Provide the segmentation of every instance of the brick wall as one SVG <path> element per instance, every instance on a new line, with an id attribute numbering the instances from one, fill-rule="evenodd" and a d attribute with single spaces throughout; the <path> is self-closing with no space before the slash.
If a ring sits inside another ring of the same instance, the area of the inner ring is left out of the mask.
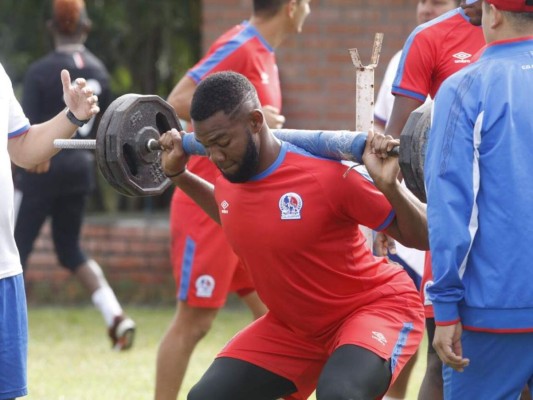
<path id="1" fill-rule="evenodd" d="M 287 119 L 286 128 L 317 129 L 355 129 L 355 71 L 348 52 L 348 48 L 357 48 L 365 65 L 369 63 L 375 32 L 384 32 L 384 40 L 379 64 L 375 74 L 376 80 L 376 93 L 389 60 L 397 50 L 401 49 L 406 38 L 416 24 L 415 10 L 416 2 L 412 0 L 311 0 L 311 14 L 307 20 L 302 34 L 289 39 L 276 52 L 282 81 L 283 99 L 283 113 Z M 203 45 L 205 50 L 215 38 L 234 24 L 250 17 L 252 6 L 252 0 L 203 0 Z"/>
<path id="2" fill-rule="evenodd" d="M 121 301 L 133 303 L 175 303 L 175 287 L 169 259 L 169 238 L 168 215 L 141 215 L 133 217 L 124 216 L 118 217 L 108 216 L 87 218 L 82 231 L 82 248 L 102 266 L 108 280 Z M 28 299 L 29 303 L 77 303 L 90 301 L 88 295 L 74 277 L 66 270 L 60 267 L 54 252 L 50 234 L 50 226 L 48 221 L 43 228 L 28 262 L 26 281 Z"/>

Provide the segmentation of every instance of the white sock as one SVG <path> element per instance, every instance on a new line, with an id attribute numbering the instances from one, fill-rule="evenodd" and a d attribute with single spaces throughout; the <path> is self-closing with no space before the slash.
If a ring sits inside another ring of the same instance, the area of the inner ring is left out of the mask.
<path id="1" fill-rule="evenodd" d="M 115 317 L 120 315 L 124 312 L 118 301 L 112 289 L 108 286 L 104 286 L 96 290 L 92 295 L 92 301 L 95 306 L 101 313 L 108 327 L 112 325 Z"/>
<path id="2" fill-rule="evenodd" d="M 382 400 L 404 400 L 404 398 L 401 398 L 393 397 L 385 395 L 386 396 L 382 397 Z"/>

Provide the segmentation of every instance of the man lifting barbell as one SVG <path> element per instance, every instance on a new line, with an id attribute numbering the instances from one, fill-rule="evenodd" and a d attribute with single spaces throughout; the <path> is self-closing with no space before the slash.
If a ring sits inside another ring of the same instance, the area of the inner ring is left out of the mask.
<path id="1" fill-rule="evenodd" d="M 54 145 L 59 148 L 68 149 L 95 149 L 98 168 L 105 178 L 119 193 L 130 196 L 147 196 L 160 194 L 172 184 L 162 171 L 160 161 L 160 147 L 158 141 L 161 134 L 172 128 L 182 131 L 179 120 L 173 108 L 160 97 L 153 95 L 126 94 L 115 100 L 105 112 L 100 123 L 96 140 L 82 139 L 55 140 Z M 337 160 L 346 160 L 361 163 L 368 133 L 348 131 L 326 131 L 277 129 L 272 131 L 278 139 L 289 142 L 317 156 Z M 425 202 L 425 194 L 423 184 L 423 156 L 425 152 L 426 137 L 429 131 L 430 109 L 425 106 L 412 113 L 403 132 L 399 148 L 395 146 L 391 153 L 399 154 L 400 167 L 409 187 L 418 189 L 412 190 L 421 201 Z M 187 133 L 183 138 L 184 151 L 189 154 L 206 155 L 206 149 L 197 141 L 192 133 Z"/>
<path id="2" fill-rule="evenodd" d="M 172 108 L 156 96 L 128 95 L 117 100 L 104 116 L 95 146 L 101 171 L 117 189 L 129 194 L 149 195 L 174 183 L 201 205 L 210 216 L 223 225 L 230 240 L 258 283 L 258 291 L 271 311 L 265 318 L 252 324 L 225 349 L 190 395 L 194 398 L 212 398 L 211 388 L 216 387 L 218 398 L 239 399 L 244 392 L 258 399 L 274 399 L 298 391 L 305 398 L 317 387 L 319 394 L 331 393 L 343 386 L 338 382 L 350 382 L 349 394 L 362 393 L 364 398 L 374 398 L 385 392 L 420 343 L 423 324 L 422 308 L 413 284 L 402 269 L 372 256 L 358 230 L 359 223 L 385 231 L 409 246 L 427 248 L 425 206 L 397 183 L 398 163 L 387 155 L 398 142 L 382 135 L 342 132 L 270 130 L 266 124 L 253 88 L 243 76 L 230 72 L 211 75 L 199 87 L 193 101 L 192 114 L 197 130 L 195 134 L 178 134 L 180 126 Z M 213 194 L 213 187 L 186 170 L 187 155 L 207 152 L 225 176 L 217 181 L 217 199 Z M 357 172 L 332 159 L 348 159 L 364 162 L 375 182 L 375 186 Z M 288 347 L 305 349 L 313 354 L 311 363 L 302 363 L 287 353 Z M 245 382 L 237 382 L 235 370 L 252 374 Z M 340 367 L 345 362 L 366 366 L 357 371 Z M 270 360 L 257 356 L 257 348 L 268 349 Z M 392 353 L 399 342 L 405 343 L 401 353 Z M 360 279 L 371 270 L 373 278 L 364 283 Z M 268 381 L 269 392 L 257 388 Z M 56 145 L 76 147 L 75 141 Z M 289 371 L 304 370 L 308 373 L 294 375 Z M 222 92 L 215 92 L 213 84 L 222 86 Z M 261 220 L 258 226 L 250 225 L 251 220 Z M 292 365 L 291 370 L 272 366 Z M 301 271 L 303 267 L 314 272 L 310 275 Z M 323 293 L 310 299 L 307 293 Z M 279 340 L 271 341 L 268 335 L 276 335 Z M 262 260 L 255 260 L 254 254 L 262 254 Z M 258 252 L 267 245 L 272 251 Z M 285 308 L 289 298 L 292 308 Z M 243 346 L 242 353 L 234 346 Z M 399 307 L 398 297 L 404 298 Z"/>
<path id="3" fill-rule="evenodd" d="M 270 310 L 266 316 L 254 322 L 234 337 L 189 394 L 189 399 L 275 399 L 286 396 L 296 399 L 307 398 L 316 387 L 317 395 L 324 398 L 376 398 L 383 394 L 421 342 L 423 327 L 423 312 L 416 289 L 403 269 L 373 256 L 365 246 L 357 224 L 384 231 L 409 246 L 427 249 L 427 231 L 424 205 L 398 184 L 398 161 L 385 154 L 397 141 L 369 133 L 362 158 L 376 186 L 353 169 L 346 174 L 346 166 L 339 162 L 316 157 L 289 143 L 277 139 L 265 123 L 254 88 L 242 75 L 226 72 L 211 75 L 198 85 L 191 107 L 196 139 L 206 148 L 210 158 L 222 172 L 214 187 L 186 170 L 187 154 L 183 151 L 182 138 L 176 129 L 164 133 L 160 139 L 162 171 L 222 226 L 232 246 L 251 273 L 260 296 Z M 359 368 L 345 368 L 356 364 Z"/>

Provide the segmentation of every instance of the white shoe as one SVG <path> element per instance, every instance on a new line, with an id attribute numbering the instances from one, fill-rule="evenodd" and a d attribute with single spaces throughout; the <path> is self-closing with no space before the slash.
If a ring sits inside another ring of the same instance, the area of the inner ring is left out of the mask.
<path id="1" fill-rule="evenodd" d="M 110 338 L 111 338 L 113 350 L 120 351 L 127 350 L 132 347 L 134 339 L 135 331 L 136 326 L 134 321 L 130 318 L 123 315 L 115 317 L 113 324 L 109 329 L 108 333 Z"/>

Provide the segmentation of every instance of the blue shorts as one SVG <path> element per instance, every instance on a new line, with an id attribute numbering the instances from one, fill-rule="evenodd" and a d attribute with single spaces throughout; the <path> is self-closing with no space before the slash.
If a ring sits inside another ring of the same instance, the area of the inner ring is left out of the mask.
<path id="1" fill-rule="evenodd" d="M 27 376 L 26 372 L 27 366 L 28 334 L 27 310 L 23 276 L 24 275 L 20 274 L 16 276 L 0 279 L 0 399 L 10 399 L 27 395 Z"/>
<path id="2" fill-rule="evenodd" d="M 533 359 L 532 355 L 533 343 L 533 333 L 498 333 L 476 332 L 464 330 L 462 337 L 463 357 L 470 359 L 470 364 L 460 373 L 447 366 L 443 366 L 444 392 L 444 399 L 483 399 L 514 400 L 518 399 L 523 388 L 528 385 L 531 391 L 533 387 Z"/>

